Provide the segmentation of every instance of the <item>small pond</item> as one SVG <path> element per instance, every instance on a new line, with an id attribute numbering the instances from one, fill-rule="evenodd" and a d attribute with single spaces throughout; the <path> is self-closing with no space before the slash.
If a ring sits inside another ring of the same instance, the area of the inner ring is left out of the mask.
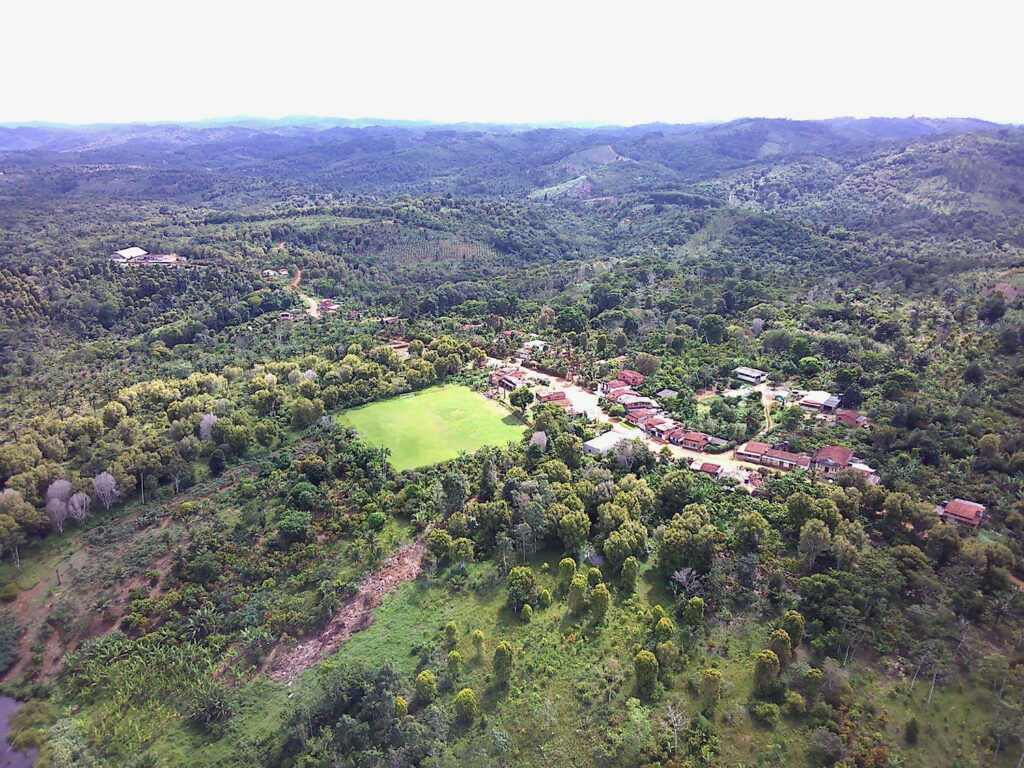
<path id="1" fill-rule="evenodd" d="M 9 719 L 21 705 L 15 699 L 0 695 L 0 768 L 32 768 L 36 765 L 37 754 L 36 750 L 16 751 L 9 747 L 6 740 L 9 727 Z"/>

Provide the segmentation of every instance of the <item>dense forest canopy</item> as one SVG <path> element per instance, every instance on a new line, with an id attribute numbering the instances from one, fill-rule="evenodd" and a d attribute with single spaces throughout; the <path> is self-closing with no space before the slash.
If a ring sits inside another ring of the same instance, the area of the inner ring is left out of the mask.
<path id="1" fill-rule="evenodd" d="M 979 120 L 742 120 L 715 125 L 584 128 L 247 121 L 189 125 L 0 127 L 0 689 L 24 701 L 9 738 L 48 766 L 453 766 L 457 765 L 748 766 L 1018 765 L 1024 736 L 1024 131 Z M 396 470 L 389 439 L 443 443 L 444 416 L 389 423 L 387 402 L 441 388 L 473 414 L 517 425 L 521 439 Z M 659 437 L 602 385 L 636 372 L 633 395 L 702 440 L 698 450 Z M 743 461 L 737 450 L 761 443 L 791 457 L 843 456 L 838 473 L 816 461 L 788 473 Z M 506 394 L 489 371 L 520 363 L 570 394 L 569 409 L 520 370 Z M 843 415 L 808 412 L 795 392 L 841 395 Z M 957 524 L 945 511 L 955 498 L 985 507 L 980 526 Z M 162 263 L 110 258 L 128 247 L 184 259 Z M 618 430 L 632 438 L 591 454 L 591 439 Z M 737 365 L 764 372 L 758 387 L 740 387 Z M 384 445 L 352 425 L 376 423 Z"/>

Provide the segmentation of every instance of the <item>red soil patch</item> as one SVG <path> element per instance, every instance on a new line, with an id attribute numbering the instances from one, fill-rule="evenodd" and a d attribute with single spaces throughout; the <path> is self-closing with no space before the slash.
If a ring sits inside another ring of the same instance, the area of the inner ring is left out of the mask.
<path id="1" fill-rule="evenodd" d="M 326 626 L 315 636 L 300 644 L 288 648 L 280 647 L 273 652 L 268 663 L 267 672 L 272 679 L 287 680 L 297 676 L 340 648 L 352 635 L 369 627 L 373 621 L 373 612 L 381 603 L 385 595 L 407 581 L 414 579 L 419 575 L 425 543 L 419 542 L 411 545 L 405 545 L 383 562 L 379 570 L 363 579 L 358 585 L 356 593 L 342 603 Z"/>

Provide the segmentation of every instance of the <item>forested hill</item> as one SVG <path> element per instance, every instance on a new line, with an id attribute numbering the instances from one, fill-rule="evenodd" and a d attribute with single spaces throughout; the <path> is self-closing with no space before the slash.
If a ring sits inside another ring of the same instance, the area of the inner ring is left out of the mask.
<path id="1" fill-rule="evenodd" d="M 608 127 L 435 126 L 299 119 L 181 125 L 0 127 L 0 692 L 26 703 L 12 720 L 11 745 L 39 748 L 39 768 L 345 768 L 497 766 L 911 768 L 1020 768 L 1024 707 L 1024 129 L 969 120 L 740 120 L 720 125 Z"/>

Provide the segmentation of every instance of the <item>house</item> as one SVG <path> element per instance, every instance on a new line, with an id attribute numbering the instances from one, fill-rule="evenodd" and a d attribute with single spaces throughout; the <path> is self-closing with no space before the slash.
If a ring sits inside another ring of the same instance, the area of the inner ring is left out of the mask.
<path id="1" fill-rule="evenodd" d="M 541 403 L 558 403 L 563 405 L 567 404 L 567 400 L 566 393 L 561 390 L 539 390 L 537 393 L 537 400 Z"/>
<path id="2" fill-rule="evenodd" d="M 674 397 L 678 396 L 678 392 L 674 390 L 665 388 L 661 390 L 655 394 L 655 398 L 663 398 Z"/>
<path id="3" fill-rule="evenodd" d="M 811 455 L 811 465 L 817 470 L 823 473 L 826 477 L 833 476 L 839 471 L 848 467 L 853 459 L 853 452 L 846 447 L 828 445 L 820 448 Z"/>
<path id="4" fill-rule="evenodd" d="M 681 437 L 679 444 L 687 449 L 700 452 L 706 448 L 710 441 L 710 436 L 702 433 L 691 431 L 686 431 Z"/>
<path id="5" fill-rule="evenodd" d="M 337 313 L 340 307 L 337 303 L 330 299 L 324 299 L 319 302 L 319 307 L 320 311 L 328 313 Z"/>
<path id="6" fill-rule="evenodd" d="M 491 386 L 496 386 L 509 391 L 516 389 L 523 385 L 524 381 L 522 377 L 523 375 L 518 369 L 512 368 L 505 368 L 493 371 L 489 374 L 488 381 Z"/>
<path id="7" fill-rule="evenodd" d="M 809 468 L 810 464 L 810 457 L 803 455 L 793 453 L 784 449 L 770 448 L 762 455 L 761 462 L 762 464 L 787 471 L 798 468 Z"/>
<path id="8" fill-rule="evenodd" d="M 880 483 L 880 476 L 869 465 L 856 461 L 852 461 L 848 468 L 862 474 L 869 484 L 876 485 Z"/>
<path id="9" fill-rule="evenodd" d="M 294 320 L 293 314 L 289 312 L 283 312 L 279 315 L 279 319 L 283 320 L 287 320 L 289 321 Z"/>
<path id="10" fill-rule="evenodd" d="M 658 403 L 653 399 L 634 394 L 624 394 L 618 397 L 617 402 L 625 407 L 629 411 L 637 409 L 643 409 L 658 410 Z"/>
<path id="11" fill-rule="evenodd" d="M 736 378 L 749 383 L 760 384 L 766 381 L 768 377 L 767 372 L 757 369 L 745 366 L 738 366 L 733 372 Z"/>
<path id="12" fill-rule="evenodd" d="M 636 371 L 628 369 L 624 369 L 619 372 L 618 377 L 621 380 L 634 387 L 638 386 L 643 383 L 644 379 L 643 375 Z"/>
<path id="13" fill-rule="evenodd" d="M 940 510 L 940 516 L 944 522 L 960 524 L 977 529 L 986 518 L 986 506 L 957 498 L 947 502 Z"/>
<path id="14" fill-rule="evenodd" d="M 767 444 L 762 442 L 750 441 L 737 447 L 734 454 L 736 459 L 756 463 L 760 463 L 765 453 L 771 447 Z"/>
<path id="15" fill-rule="evenodd" d="M 124 264 L 140 257 L 148 255 L 147 251 L 138 247 L 129 247 L 110 253 L 110 259 L 115 262 Z"/>
<path id="16" fill-rule="evenodd" d="M 614 403 L 618 402 L 620 397 L 627 396 L 638 396 L 635 391 L 628 387 L 611 390 L 605 394 L 605 399 L 609 402 Z"/>
<path id="17" fill-rule="evenodd" d="M 667 440 L 671 434 L 680 429 L 680 425 L 672 419 L 660 418 L 653 421 L 648 422 L 643 426 L 651 436 L 661 440 Z"/>
<path id="18" fill-rule="evenodd" d="M 264 269 L 261 273 L 262 276 L 266 278 L 277 278 L 278 274 L 277 270 L 271 269 Z"/>
<path id="19" fill-rule="evenodd" d="M 621 379 L 615 379 L 600 386 L 600 390 L 606 394 L 616 390 L 626 389 L 630 388 L 630 385 Z"/>
<path id="20" fill-rule="evenodd" d="M 811 391 L 805 393 L 798 403 L 799 407 L 807 411 L 828 412 L 834 412 L 840 403 L 841 399 L 837 396 L 825 391 Z"/>
<path id="21" fill-rule="evenodd" d="M 723 468 L 718 464 L 710 462 L 705 462 L 700 460 L 696 460 L 690 464 L 691 471 L 706 473 L 716 477 L 722 474 Z"/>
<path id="22" fill-rule="evenodd" d="M 277 275 L 282 277 L 286 277 L 289 273 L 287 269 L 283 268 L 277 270 Z M 282 246 L 280 247 L 283 247 L 283 243 Z"/>
<path id="23" fill-rule="evenodd" d="M 619 442 L 626 439 L 623 435 L 613 431 L 609 431 L 583 443 L 584 453 L 588 455 L 605 454 L 614 449 Z"/>
<path id="24" fill-rule="evenodd" d="M 632 424 L 639 425 L 642 419 L 657 415 L 656 411 L 649 409 L 636 409 L 629 411 L 626 416 L 626 421 Z"/>
<path id="25" fill-rule="evenodd" d="M 865 426 L 867 422 L 867 418 L 854 410 L 846 409 L 838 409 L 835 415 L 835 423 L 844 425 L 849 428 L 857 428 Z"/>

